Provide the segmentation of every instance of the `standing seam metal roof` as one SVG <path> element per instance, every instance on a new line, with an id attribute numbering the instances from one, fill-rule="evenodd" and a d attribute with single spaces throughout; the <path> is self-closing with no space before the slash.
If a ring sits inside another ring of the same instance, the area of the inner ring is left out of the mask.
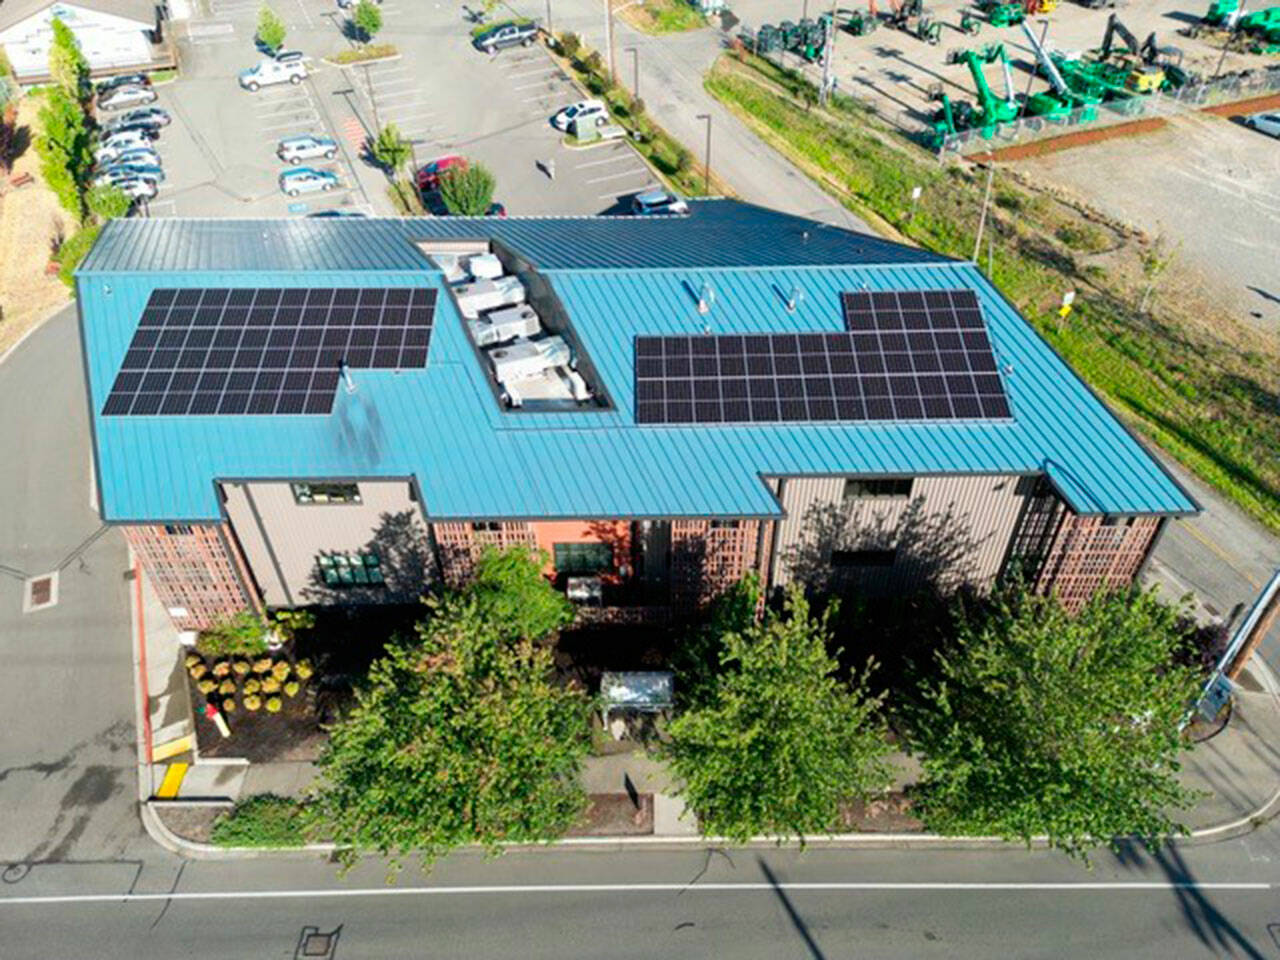
<path id="1" fill-rule="evenodd" d="M 416 477 L 429 515 L 438 518 L 654 516 L 775 516 L 781 511 L 762 476 L 817 474 L 1047 473 L 1072 508 L 1085 513 L 1184 513 L 1198 507 L 972 265 L 734 202 L 700 202 L 689 219 L 634 218 L 471 220 L 116 221 L 109 225 L 77 276 L 104 517 L 115 522 L 218 519 L 217 479 Z M 608 412 L 510 414 L 498 409 L 450 298 L 440 296 L 427 370 L 356 372 L 357 393 L 340 391 L 331 416 L 231 417 L 103 417 L 98 415 L 150 291 L 160 286 L 444 286 L 443 277 L 407 240 L 428 236 L 478 236 L 482 231 L 498 237 L 535 263 L 552 284 L 616 406 Z M 977 290 L 1013 410 L 1013 422 L 636 426 L 633 417 L 632 351 L 635 334 L 842 330 L 841 290 L 967 287 Z M 716 289 L 716 304 L 706 317 L 697 314 L 694 291 L 706 280 Z M 798 285 L 806 294 L 791 314 L 782 292 Z"/>

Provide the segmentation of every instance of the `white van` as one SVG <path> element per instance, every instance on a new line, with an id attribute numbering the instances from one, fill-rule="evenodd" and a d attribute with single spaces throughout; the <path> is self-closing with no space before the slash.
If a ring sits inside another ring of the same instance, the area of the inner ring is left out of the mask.
<path id="1" fill-rule="evenodd" d="M 304 63 L 300 59 L 283 62 L 273 59 L 265 59 L 256 66 L 242 71 L 239 75 L 239 83 L 242 88 L 255 92 L 264 86 L 283 83 L 298 84 L 309 75 Z"/>

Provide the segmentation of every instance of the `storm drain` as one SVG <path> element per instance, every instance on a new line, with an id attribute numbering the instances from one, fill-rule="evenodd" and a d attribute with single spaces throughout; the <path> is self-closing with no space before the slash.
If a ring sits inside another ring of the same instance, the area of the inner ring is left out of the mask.
<path id="1" fill-rule="evenodd" d="M 58 576 L 56 572 L 29 578 L 24 585 L 23 613 L 29 613 L 36 612 L 56 605 L 58 601 Z"/>
<path id="2" fill-rule="evenodd" d="M 341 927 L 327 933 L 321 933 L 317 927 L 309 926 L 303 928 L 295 955 L 295 960 L 332 960 L 336 955 L 336 948 Z"/>

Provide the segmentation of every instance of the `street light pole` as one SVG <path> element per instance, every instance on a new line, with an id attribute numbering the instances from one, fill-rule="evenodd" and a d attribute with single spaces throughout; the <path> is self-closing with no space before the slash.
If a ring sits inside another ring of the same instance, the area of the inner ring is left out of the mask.
<path id="1" fill-rule="evenodd" d="M 552 21 L 552 15 L 551 0 L 546 0 L 546 30 L 548 37 L 554 39 L 554 33 Z"/>
<path id="2" fill-rule="evenodd" d="M 706 121 L 706 141 L 704 163 L 704 190 L 710 196 L 711 158 L 711 141 L 712 119 L 710 114 L 699 114 L 696 119 L 701 119 Z"/>
<path id="3" fill-rule="evenodd" d="M 626 48 L 625 51 L 631 53 L 633 58 L 633 87 L 632 92 L 633 98 L 639 98 L 638 54 L 638 50 L 635 46 Z"/>
<path id="4" fill-rule="evenodd" d="M 615 77 L 615 62 L 613 28 L 613 5 L 612 0 L 605 0 L 605 37 L 606 41 L 608 74 L 611 82 Z"/>
<path id="5" fill-rule="evenodd" d="M 837 32 L 836 25 L 836 9 L 835 0 L 833 0 L 825 36 L 821 88 L 819 92 L 819 105 L 825 107 L 827 103 L 830 86 L 830 78 L 834 46 Z"/>

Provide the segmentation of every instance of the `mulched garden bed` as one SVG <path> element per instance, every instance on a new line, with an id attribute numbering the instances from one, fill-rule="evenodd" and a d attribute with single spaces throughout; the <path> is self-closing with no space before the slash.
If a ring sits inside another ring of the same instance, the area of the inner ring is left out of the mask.
<path id="1" fill-rule="evenodd" d="M 645 835 L 653 834 L 653 795 L 648 793 L 636 795 L 637 805 L 628 793 L 590 793 L 584 822 L 568 831 L 567 835 L 574 837 L 599 837 Z"/>
<path id="2" fill-rule="evenodd" d="M 911 802 L 902 791 L 894 791 L 885 796 L 874 799 L 868 802 L 851 804 L 843 812 L 843 824 L 850 832 L 869 833 L 907 833 L 923 831 L 923 823 L 910 814 Z"/>

